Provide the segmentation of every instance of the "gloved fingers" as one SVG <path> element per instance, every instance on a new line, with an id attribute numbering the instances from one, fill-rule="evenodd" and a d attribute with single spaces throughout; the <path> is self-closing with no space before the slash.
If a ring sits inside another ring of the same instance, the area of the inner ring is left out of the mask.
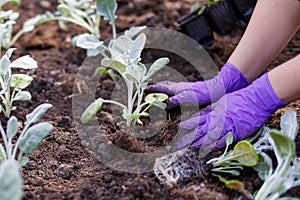
<path id="1" fill-rule="evenodd" d="M 168 108 L 172 108 L 181 104 L 186 103 L 204 105 L 210 103 L 210 96 L 202 93 L 200 91 L 196 91 L 193 89 L 187 89 L 169 98 L 167 105 Z"/>
<path id="2" fill-rule="evenodd" d="M 224 135 L 221 133 L 223 132 L 222 128 L 218 127 L 215 128 L 211 130 L 209 130 L 204 126 L 197 128 L 200 130 L 197 132 L 201 133 L 195 136 L 194 140 L 191 145 L 194 147 L 200 148 L 201 146 L 201 149 L 205 149 L 209 151 L 213 148 L 219 147 L 221 148 L 224 147 L 219 145 L 223 145 L 223 138 L 225 138 L 220 136 Z M 220 143 L 219 141 L 220 139 Z"/>
<path id="3" fill-rule="evenodd" d="M 191 131 L 187 133 L 183 136 L 177 141 L 176 140 L 176 145 L 178 149 L 180 149 L 192 144 L 192 143 L 194 140 L 196 136 L 200 134 L 199 131 L 198 127 L 197 127 Z"/>
<path id="4" fill-rule="evenodd" d="M 188 82 L 179 82 L 165 81 L 161 81 L 163 82 L 154 83 L 156 84 L 151 84 L 147 86 L 146 91 L 153 92 L 161 92 L 165 93 L 169 95 L 174 95 L 179 93 L 186 89 L 191 88 L 191 84 Z"/>
<path id="5" fill-rule="evenodd" d="M 183 129 L 190 130 L 202 125 L 206 123 L 207 119 L 207 116 L 205 115 L 198 115 L 200 114 L 196 115 L 198 116 L 192 117 L 184 121 L 179 123 L 178 126 Z"/>

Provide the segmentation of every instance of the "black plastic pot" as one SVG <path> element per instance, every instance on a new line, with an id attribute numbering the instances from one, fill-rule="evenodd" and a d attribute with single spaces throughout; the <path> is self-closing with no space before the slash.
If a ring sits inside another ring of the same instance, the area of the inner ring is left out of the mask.
<path id="1" fill-rule="evenodd" d="M 256 4 L 256 0 L 231 0 L 232 5 L 235 10 L 237 14 L 240 19 L 247 23 L 250 19 Z"/>
<path id="2" fill-rule="evenodd" d="M 208 47 L 212 45 L 214 41 L 214 36 L 209 24 L 206 16 L 205 13 L 203 13 L 199 15 L 198 10 L 194 12 L 186 15 L 180 18 L 176 21 L 184 33 L 189 36 L 195 40 L 204 47 Z"/>
<path id="3" fill-rule="evenodd" d="M 213 30 L 217 33 L 221 35 L 224 35 L 230 32 L 236 28 L 238 23 L 238 19 L 230 2 L 226 0 L 224 0 L 219 3 L 210 7 L 207 12 L 209 19 L 209 23 L 210 23 Z"/>

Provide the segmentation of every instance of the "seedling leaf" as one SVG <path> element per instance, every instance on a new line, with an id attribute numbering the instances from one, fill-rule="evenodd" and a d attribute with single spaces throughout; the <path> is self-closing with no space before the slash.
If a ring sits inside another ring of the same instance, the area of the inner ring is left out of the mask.
<path id="1" fill-rule="evenodd" d="M 81 35 L 80 34 L 77 38 L 76 36 L 76 46 L 86 49 L 95 49 L 102 45 L 103 43 L 103 41 L 101 41 L 94 35 L 86 33 L 85 33 Z"/>
<path id="2" fill-rule="evenodd" d="M 7 127 L 7 136 L 12 139 L 17 133 L 18 131 L 18 122 L 16 117 L 14 116 L 13 116 L 8 120 Z"/>
<path id="3" fill-rule="evenodd" d="M 271 130 L 270 133 L 270 135 L 272 138 L 276 147 L 274 150 L 275 150 L 275 153 L 278 160 L 280 160 L 283 158 L 290 158 L 288 157 L 294 158 L 295 156 L 295 144 L 291 138 L 277 130 Z"/>
<path id="4" fill-rule="evenodd" d="M 297 116 L 296 112 L 290 110 L 286 110 L 284 114 L 281 118 L 280 124 L 281 130 L 281 132 L 287 135 L 288 135 L 293 141 L 298 133 L 299 127 Z"/>
<path id="5" fill-rule="evenodd" d="M 167 100 L 168 99 L 168 95 L 167 95 L 163 93 L 152 93 L 148 94 L 145 98 L 145 102 L 152 102 L 156 101 L 163 102 Z"/>
<path id="6" fill-rule="evenodd" d="M 161 58 L 155 61 L 150 67 L 147 75 L 148 79 L 150 78 L 157 72 L 163 68 L 169 63 L 169 59 L 165 57 Z"/>
<path id="7" fill-rule="evenodd" d="M 10 48 L 6 51 L 5 55 L 8 57 L 6 58 L 10 58 L 14 50 L 18 49 L 16 48 Z"/>
<path id="8" fill-rule="evenodd" d="M 32 96 L 31 96 L 30 92 L 26 91 L 20 91 L 22 92 L 18 92 L 14 98 L 14 100 L 21 101 L 26 101 L 31 100 Z"/>
<path id="9" fill-rule="evenodd" d="M 273 167 L 271 158 L 266 154 L 263 152 L 262 151 L 259 155 L 259 159 L 257 164 L 254 166 L 253 167 L 254 170 L 258 172 L 258 176 L 259 176 L 261 180 L 265 181 L 270 174 L 272 173 Z"/>
<path id="10" fill-rule="evenodd" d="M 233 155 L 232 154 L 233 160 L 234 160 L 238 161 L 241 164 L 245 166 L 253 166 L 257 164 L 258 160 L 258 156 L 252 145 L 248 141 L 244 140 L 239 142 L 238 142 L 234 148 Z"/>
<path id="11" fill-rule="evenodd" d="M 123 64 L 117 61 L 111 59 L 105 58 L 101 61 L 101 63 L 103 66 L 111 68 L 116 71 L 120 74 L 123 74 L 125 72 L 126 66 Z"/>
<path id="12" fill-rule="evenodd" d="M 198 1 L 192 5 L 190 9 L 190 13 L 192 13 L 199 9 L 200 7 L 200 3 Z"/>
<path id="13" fill-rule="evenodd" d="M 23 183 L 21 175 L 19 169 L 19 165 L 13 160 L 5 160 L 0 166 L 0 189 L 1 199 L 5 199 L 20 200 L 22 197 L 23 188 L 22 187 Z"/>
<path id="14" fill-rule="evenodd" d="M 132 38 L 137 35 L 148 27 L 144 26 L 139 26 L 137 27 L 132 27 L 129 29 L 125 31 L 124 36 L 131 38 Z"/>
<path id="15" fill-rule="evenodd" d="M 19 161 L 18 160 L 20 166 L 25 166 L 30 160 L 28 157 L 24 156 L 20 158 Z"/>
<path id="16" fill-rule="evenodd" d="M 49 133 L 53 128 L 53 127 L 50 123 L 46 122 L 41 122 L 39 123 L 34 125 L 29 128 L 26 132 L 22 138 L 20 138 L 20 147 L 22 151 L 23 152 L 29 154 L 33 152 L 41 142 Z"/>
<path id="17" fill-rule="evenodd" d="M 218 176 L 219 180 L 225 184 L 227 188 L 236 190 L 241 192 L 241 191 L 245 190 L 244 188 L 244 184 L 241 182 L 237 180 L 227 180 L 221 176 Z"/>
<path id="18" fill-rule="evenodd" d="M 37 61 L 36 61 L 28 55 L 21 57 L 13 61 L 10 65 L 11 68 L 15 68 L 28 69 L 33 69 L 38 67 L 37 65 Z"/>
<path id="19" fill-rule="evenodd" d="M 101 98 L 99 98 L 96 100 L 88 106 L 84 112 L 81 117 L 81 121 L 84 125 L 85 124 L 90 120 L 90 118 L 98 112 L 102 106 L 103 102 L 103 99 Z"/>
<path id="20" fill-rule="evenodd" d="M 13 74 L 11 80 L 11 87 L 16 89 L 18 91 L 22 90 L 29 86 L 33 79 L 31 76 L 24 74 Z"/>
<path id="21" fill-rule="evenodd" d="M 0 63 L 0 75 L 3 76 L 6 74 L 9 68 L 9 66 L 11 63 L 8 56 L 5 55 L 1 58 Z"/>
<path id="22" fill-rule="evenodd" d="M 117 9 L 117 4 L 115 0 L 96 0 L 96 8 L 97 12 L 99 15 L 105 17 L 103 18 L 112 22 L 112 23 L 114 22 L 116 17 L 115 14 L 115 13 Z"/>
<path id="23" fill-rule="evenodd" d="M 52 105 L 47 103 L 43 103 L 45 104 L 42 104 L 35 108 L 31 113 L 26 115 L 26 120 L 25 125 L 27 125 L 37 122 L 40 118 L 48 109 L 52 107 Z"/>
<path id="24" fill-rule="evenodd" d="M 138 81 L 135 77 L 135 76 L 129 73 L 125 73 L 127 74 L 124 74 L 128 80 L 132 81 L 133 83 L 137 83 Z"/>

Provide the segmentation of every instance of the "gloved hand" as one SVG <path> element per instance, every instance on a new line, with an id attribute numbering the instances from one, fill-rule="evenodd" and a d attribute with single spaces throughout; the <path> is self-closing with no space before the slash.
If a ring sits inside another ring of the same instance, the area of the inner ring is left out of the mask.
<path id="1" fill-rule="evenodd" d="M 190 131 L 177 141 L 177 147 L 180 148 L 190 144 L 195 147 L 206 149 L 207 148 L 213 148 L 218 149 L 226 146 L 226 134 L 232 131 L 234 141 L 239 141 L 249 136 L 259 129 L 272 114 L 278 109 L 286 105 L 287 103 L 280 100 L 275 93 L 269 81 L 268 74 L 266 73 L 247 87 L 238 91 L 224 95 L 220 100 L 214 103 L 191 118 L 180 123 L 179 127 Z"/>
<path id="2" fill-rule="evenodd" d="M 224 95 L 224 94 L 236 91 L 249 85 L 250 83 L 248 79 L 233 65 L 228 62 L 222 67 L 220 72 L 213 78 L 209 80 L 204 81 L 192 82 L 181 82 L 177 83 L 169 81 L 165 81 L 150 85 L 147 88 L 148 91 L 162 92 L 174 96 L 169 99 L 167 103 L 168 108 L 174 107 L 182 103 L 189 103 L 193 104 L 206 105 L 212 102 L 216 101 Z"/>

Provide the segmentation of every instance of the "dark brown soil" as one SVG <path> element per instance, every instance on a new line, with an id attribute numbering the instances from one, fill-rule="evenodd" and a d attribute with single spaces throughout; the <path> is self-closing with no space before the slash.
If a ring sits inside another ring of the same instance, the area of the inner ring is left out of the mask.
<path id="1" fill-rule="evenodd" d="M 55 128 L 34 153 L 30 157 L 31 161 L 21 170 L 24 178 L 24 199 L 137 199 L 236 199 L 241 195 L 237 192 L 228 190 L 213 176 L 195 178 L 187 181 L 172 189 L 160 184 L 153 173 L 126 173 L 117 171 L 107 167 L 92 156 L 81 143 L 72 114 L 72 96 L 74 80 L 85 57 L 85 51 L 81 49 L 72 47 L 69 42 L 71 37 L 85 31 L 74 25 L 69 25 L 66 31 L 61 30 L 54 21 L 40 26 L 34 31 L 23 36 L 15 45 L 18 49 L 13 57 L 29 54 L 38 61 L 39 68 L 29 73 L 35 78 L 29 89 L 33 96 L 32 101 L 19 103 L 19 113 L 12 113 L 24 122 L 26 115 L 38 105 L 47 102 L 53 104 L 53 108 L 46 113 L 42 119 L 53 124 Z M 182 0 L 159 0 L 153 1 L 131 0 L 119 0 L 117 26 L 119 33 L 131 26 L 144 25 L 155 27 L 162 27 L 179 30 L 175 23 L 176 19 L 187 13 L 194 1 Z M 148 152 L 168 143 L 176 131 L 176 123 L 179 119 L 175 117 L 165 122 L 165 128 L 151 140 L 139 140 L 126 134 L 123 129 L 119 129 L 114 121 L 110 119 L 110 107 L 105 107 L 97 116 L 107 130 L 106 136 L 115 144 L 124 149 L 135 152 Z M 226 36 L 217 36 L 214 45 L 209 48 L 208 52 L 219 67 L 225 63 L 241 37 L 243 30 L 239 29 Z M 56 5 L 56 0 L 43 1 L 37 0 L 23 0 L 21 6 L 17 8 L 21 13 L 19 24 L 30 17 L 43 13 L 47 10 L 55 11 Z M 298 33 L 276 60 L 271 64 L 271 68 L 295 56 L 300 51 L 300 34 Z M 252 193 L 259 188 L 262 183 L 251 169 L 246 169 L 239 178 L 246 184 L 246 188 Z M 192 81 L 199 79 L 198 75 L 188 69 L 188 63 L 173 56 L 171 56 L 171 64 L 178 69 L 182 69 L 187 79 Z M 288 106 L 276 112 L 268 122 L 269 126 L 278 128 L 280 117 L 285 109 L 290 108 L 297 112 L 300 120 L 300 101 L 295 101 Z M 100 90 L 96 94 L 102 97 L 109 96 L 114 83 L 108 78 L 99 81 Z M 107 22 L 102 21 L 101 29 L 102 39 L 109 38 L 112 34 Z M 149 52 L 144 52 L 143 57 L 153 62 L 154 55 Z M 289 193 L 294 196 L 300 197 L 300 192 L 295 189 Z M 300 144 L 300 135 L 297 140 L 297 148 Z M 176 116 L 176 110 L 172 113 Z M 299 147 L 296 153 L 300 153 Z"/>

